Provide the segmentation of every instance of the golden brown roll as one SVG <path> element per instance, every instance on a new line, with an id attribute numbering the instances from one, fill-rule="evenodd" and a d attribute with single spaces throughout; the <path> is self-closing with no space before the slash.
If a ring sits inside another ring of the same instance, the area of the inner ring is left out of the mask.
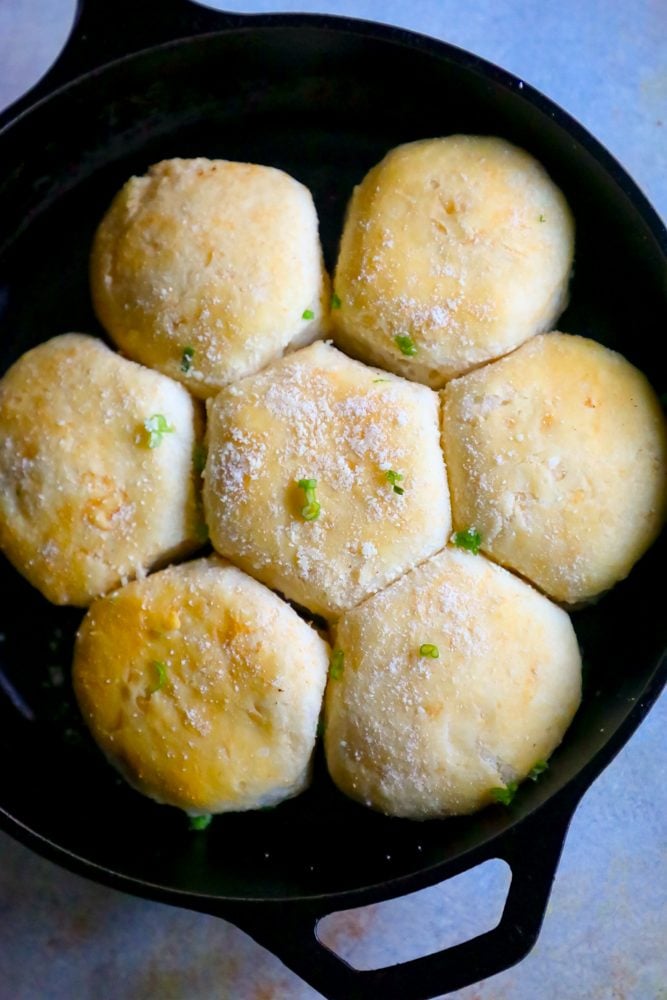
<path id="1" fill-rule="evenodd" d="M 451 382 L 443 393 L 443 444 L 449 471 L 455 530 L 474 527 L 481 537 L 481 548 L 496 560 L 524 575 L 556 600 L 572 603 L 588 600 L 623 579 L 657 535 L 664 518 L 666 496 L 667 442 L 661 406 L 645 377 L 624 358 L 590 339 L 552 332 L 529 341 L 510 356 Z"/>
<path id="2" fill-rule="evenodd" d="M 253 809 L 275 804 L 302 791 L 307 785 L 328 663 L 328 646 L 313 629 L 268 589 L 215 556 L 168 568 L 93 603 L 77 636 L 73 672 L 75 691 L 84 717 L 102 751 L 135 788 L 159 802 L 176 806 L 194 814 Z"/>
<path id="3" fill-rule="evenodd" d="M 166 160 L 151 167 L 145 176 L 131 178 L 117 195 L 97 231 L 91 256 L 91 285 L 96 314 L 113 339 L 127 355 L 184 383 L 195 394 L 203 398 L 215 393 L 221 386 L 258 370 L 287 351 L 311 342 L 320 334 L 328 304 L 328 282 L 323 267 L 316 212 L 310 192 L 292 177 L 272 167 L 199 158 Z"/>
<path id="4" fill-rule="evenodd" d="M 408 143 L 390 151 L 354 191 L 347 213 L 336 271 L 333 319 L 336 343 L 359 358 L 439 389 L 446 381 L 511 350 L 535 334 L 552 328 L 565 306 L 573 255 L 574 225 L 566 200 L 539 163 L 528 153 L 499 138 L 459 135 Z"/>
<path id="5" fill-rule="evenodd" d="M 331 777 L 342 791 L 363 804 L 392 815 L 420 819 L 468 813 L 494 801 L 494 790 L 510 788 L 546 760 L 560 742 L 581 700 L 581 662 L 575 635 L 567 614 L 524 582 L 480 556 L 447 548 L 344 616 L 336 625 L 332 668 L 325 699 L 325 750 Z"/>
<path id="6" fill-rule="evenodd" d="M 0 545 L 13 565 L 53 603 L 87 606 L 93 598 L 163 562 L 179 557 L 197 547 L 202 522 L 196 496 L 193 456 L 201 420 L 186 389 L 170 379 L 118 356 L 96 338 L 68 333 L 48 341 L 23 355 L 0 380 Z"/>
<path id="7" fill-rule="evenodd" d="M 438 431 L 438 397 L 430 389 L 364 366 L 323 343 L 317 343 L 278 362 L 257 375 L 223 389 L 209 404 L 209 448 L 204 485 L 205 512 L 214 547 L 254 576 L 310 610 L 331 618 L 348 609 L 445 545 L 451 524 L 448 490 Z"/>

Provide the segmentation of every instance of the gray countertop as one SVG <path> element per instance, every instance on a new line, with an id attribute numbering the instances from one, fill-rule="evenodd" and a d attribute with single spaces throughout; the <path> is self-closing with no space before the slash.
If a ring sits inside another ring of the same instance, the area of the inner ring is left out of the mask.
<path id="1" fill-rule="evenodd" d="M 237 1000 L 310 1000 L 318 995 L 235 927 L 217 919 L 126 896 L 65 872 L 0 833 L 0 1000 L 90 1000 L 230 998 Z M 667 799 L 664 780 L 667 695 L 663 695 L 634 737 L 587 793 L 571 824 L 540 939 L 530 956 L 514 969 L 450 996 L 465 1000 L 665 1000 L 667 993 Z M 664 219 L 667 215 L 667 2 L 663 0 L 471 0 L 395 0 L 232 2 L 210 4 L 238 11 L 296 10 L 333 12 L 386 21 L 439 37 L 488 58 L 536 86 L 582 122 L 626 167 Z M 354 964 L 367 967 L 421 955 L 492 925 L 501 909 L 509 878 L 502 862 L 491 862 L 472 872 L 409 897 L 330 917 L 325 939 Z M 22 93 L 45 71 L 64 41 L 73 16 L 74 0 L 0 0 L 0 109 Z"/>

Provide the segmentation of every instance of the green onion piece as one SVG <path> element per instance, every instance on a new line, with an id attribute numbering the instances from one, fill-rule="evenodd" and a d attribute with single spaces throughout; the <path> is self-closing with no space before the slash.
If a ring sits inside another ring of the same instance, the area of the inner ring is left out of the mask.
<path id="1" fill-rule="evenodd" d="M 297 486 L 304 491 L 305 495 L 306 503 L 301 509 L 301 514 L 305 521 L 314 521 L 319 517 L 321 509 L 320 505 L 316 498 L 315 493 L 317 486 L 317 480 L 313 478 L 301 479 L 297 482 Z"/>
<path id="2" fill-rule="evenodd" d="M 474 527 L 470 527 L 462 531 L 455 532 L 452 537 L 453 543 L 458 547 L 468 551 L 474 554 L 478 554 L 481 546 L 482 540 L 480 533 Z"/>
<path id="3" fill-rule="evenodd" d="M 507 806 L 510 805 L 514 798 L 518 788 L 518 783 L 515 781 L 509 783 L 504 787 L 491 788 L 491 794 L 494 800 L 497 802 Z"/>
<path id="4" fill-rule="evenodd" d="M 302 314 L 302 319 L 306 320 L 310 320 L 314 319 L 314 311 L 310 309 L 305 309 Z"/>
<path id="5" fill-rule="evenodd" d="M 212 814 L 204 814 L 206 815 L 192 816 L 189 817 L 189 826 L 190 830 L 199 831 L 205 830 L 210 824 L 212 820 Z"/>
<path id="6" fill-rule="evenodd" d="M 197 523 L 195 527 L 195 536 L 197 540 L 202 544 L 208 542 L 209 538 L 209 530 L 206 522 L 202 520 Z"/>
<path id="7" fill-rule="evenodd" d="M 538 761 L 536 763 L 528 774 L 528 778 L 533 781 L 537 781 L 542 773 L 547 770 L 549 766 L 548 762 L 544 761 Z"/>
<path id="8" fill-rule="evenodd" d="M 540 223 L 544 223 L 546 220 L 544 214 L 540 214 L 538 218 L 538 220 Z"/>
<path id="9" fill-rule="evenodd" d="M 393 486 L 393 490 L 396 494 L 403 495 L 405 490 L 397 484 L 404 478 L 403 474 L 390 470 L 386 470 L 385 474 L 387 481 Z"/>
<path id="10" fill-rule="evenodd" d="M 339 310 L 342 304 L 341 300 L 337 293 L 334 291 L 331 297 L 331 310 Z"/>
<path id="11" fill-rule="evenodd" d="M 306 504 L 301 510 L 302 517 L 307 521 L 315 521 L 319 516 L 322 509 L 318 501 L 313 501 Z"/>
<path id="12" fill-rule="evenodd" d="M 373 380 L 374 385 L 375 384 L 380 383 L 386 383 L 390 381 L 389 379 L 383 378 L 378 378 Z"/>
<path id="13" fill-rule="evenodd" d="M 193 465 L 195 473 L 199 475 L 203 473 L 206 464 L 207 456 L 207 447 L 203 444 L 199 443 L 194 446 L 193 451 Z"/>
<path id="14" fill-rule="evenodd" d="M 417 354 L 417 347 L 412 339 L 409 335 L 397 335 L 393 339 L 403 355 L 408 356 L 413 356 Z"/>
<path id="15" fill-rule="evenodd" d="M 175 429 L 173 426 L 168 424 L 164 415 L 157 413 L 145 420 L 143 425 L 147 435 L 146 442 L 148 448 L 153 449 L 157 447 L 161 444 L 163 436 L 167 433 L 173 433 Z"/>
<path id="16" fill-rule="evenodd" d="M 182 350 L 181 365 L 181 371 L 185 373 L 189 372 L 192 366 L 192 361 L 195 354 L 195 349 L 191 346 L 187 346 Z"/>
<path id="17" fill-rule="evenodd" d="M 342 677 L 344 669 L 344 651 L 337 649 L 332 652 L 330 661 L 329 676 L 334 680 L 338 680 Z"/>
<path id="18" fill-rule="evenodd" d="M 421 657 L 426 657 L 435 659 L 439 658 L 439 649 L 435 644 L 422 644 L 419 649 L 419 653 Z"/>
<path id="19" fill-rule="evenodd" d="M 323 738 L 325 731 L 325 725 L 323 717 L 320 717 L 318 720 L 316 733 L 318 738 Z"/>
<path id="20" fill-rule="evenodd" d="M 156 672 L 157 677 L 156 681 L 148 690 L 148 695 L 151 696 L 162 688 L 166 682 L 167 678 L 167 667 L 165 663 L 161 661 L 153 661 L 153 666 Z"/>

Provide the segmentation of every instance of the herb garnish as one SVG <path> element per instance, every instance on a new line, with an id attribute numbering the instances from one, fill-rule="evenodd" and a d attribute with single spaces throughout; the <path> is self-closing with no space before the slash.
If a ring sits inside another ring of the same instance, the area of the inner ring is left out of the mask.
<path id="1" fill-rule="evenodd" d="M 398 335 L 393 338 L 396 344 L 404 356 L 413 356 L 417 354 L 417 347 L 412 339 L 409 335 Z"/>
<path id="2" fill-rule="evenodd" d="M 316 499 L 315 493 L 317 486 L 317 480 L 313 478 L 311 479 L 302 479 L 297 482 L 298 487 L 304 491 L 306 500 L 306 504 L 301 509 L 301 514 L 305 521 L 313 521 L 319 517 L 321 508 L 319 503 Z"/>
<path id="3" fill-rule="evenodd" d="M 491 789 L 491 795 L 495 801 L 506 806 L 511 804 L 516 794 L 518 787 L 518 782 L 513 781 L 508 783 L 505 787 L 497 787 Z"/>
<path id="4" fill-rule="evenodd" d="M 310 320 L 314 319 L 314 311 L 310 309 L 305 309 L 302 314 L 302 319 L 306 320 Z"/>
<path id="5" fill-rule="evenodd" d="M 433 644 L 426 643 L 421 645 L 419 649 L 419 653 L 421 657 L 426 657 L 435 659 L 439 657 L 439 650 L 437 646 Z"/>
<path id="6" fill-rule="evenodd" d="M 387 480 L 392 486 L 395 493 L 399 495 L 403 495 L 405 491 L 398 483 L 404 478 L 403 474 L 397 472 L 392 470 L 386 470 L 385 475 Z"/>
<path id="7" fill-rule="evenodd" d="M 212 814 L 206 814 L 202 815 L 189 817 L 189 829 L 195 831 L 203 831 L 209 826 L 212 820 Z"/>
<path id="8" fill-rule="evenodd" d="M 145 420 L 143 426 L 146 432 L 146 444 L 148 448 L 153 449 L 157 447 L 161 444 L 163 436 L 167 433 L 173 433 L 175 429 L 173 426 L 168 424 L 166 419 L 163 414 L 158 413 L 151 416 Z"/>
<path id="9" fill-rule="evenodd" d="M 331 297 L 331 310 L 339 310 L 342 304 L 341 300 L 337 293 L 334 291 Z"/>
<path id="10" fill-rule="evenodd" d="M 468 551 L 474 554 L 478 554 L 482 543 L 482 538 L 479 532 L 474 527 L 470 527 L 462 531 L 458 531 L 453 534 L 452 539 L 453 543 L 458 547 Z"/>
<path id="11" fill-rule="evenodd" d="M 192 361 L 195 354 L 195 349 L 191 346 L 187 346 L 182 350 L 181 365 L 181 371 L 185 373 L 189 372 L 192 366 Z"/>
<path id="12" fill-rule="evenodd" d="M 209 530 L 208 526 L 204 520 L 199 520 L 195 526 L 195 536 L 197 541 L 203 544 L 209 541 Z"/>
<path id="13" fill-rule="evenodd" d="M 511 781 L 504 787 L 491 788 L 491 795 L 495 801 L 504 805 L 510 805 L 514 798 L 518 789 L 518 781 Z M 526 777 L 533 781 L 537 781 L 542 773 L 549 768 L 548 762 L 544 761 L 537 761 Z"/>
<path id="14" fill-rule="evenodd" d="M 533 781 L 537 781 L 542 773 L 547 770 L 549 766 L 548 762 L 544 761 L 538 761 L 527 775 L 528 779 Z"/>
<path id="15" fill-rule="evenodd" d="M 203 472 L 206 464 L 207 456 L 207 449 L 204 444 L 198 443 L 193 448 L 193 465 L 195 473 L 201 475 Z"/>
<path id="16" fill-rule="evenodd" d="M 148 695 L 151 696 L 162 688 L 166 682 L 167 678 L 167 667 L 165 663 L 161 661 L 153 661 L 153 668 L 155 669 L 157 677 L 156 681 L 148 690 Z"/>
<path id="17" fill-rule="evenodd" d="M 344 653 L 342 649 L 337 649 L 332 652 L 330 661 L 329 676 L 334 680 L 338 680 L 342 677 L 344 669 Z"/>

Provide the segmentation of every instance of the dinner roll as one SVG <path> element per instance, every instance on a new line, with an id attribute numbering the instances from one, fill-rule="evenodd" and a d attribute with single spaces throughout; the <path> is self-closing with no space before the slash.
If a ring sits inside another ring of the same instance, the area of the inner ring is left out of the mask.
<path id="1" fill-rule="evenodd" d="M 118 356 L 97 339 L 74 333 L 53 338 L 23 355 L 0 380 L 0 545 L 13 565 L 53 603 L 86 606 L 95 597 L 152 567 L 196 549 L 203 516 L 197 505 L 193 456 L 201 419 L 185 389 L 170 379 Z"/>
<path id="2" fill-rule="evenodd" d="M 581 700 L 581 663 L 575 634 L 567 614 L 524 582 L 480 556 L 448 548 L 354 610 L 344 614 L 336 626 L 332 668 L 325 701 L 325 751 L 333 782 L 346 794 L 364 804 L 391 815 L 420 819 L 470 813 L 494 800 L 494 793 L 524 779 L 538 763 L 544 763 L 560 742 Z"/>
<path id="3" fill-rule="evenodd" d="M 590 599 L 623 578 L 656 537 L 665 515 L 667 442 L 660 404 L 644 376 L 620 355 L 589 339 L 553 332 L 533 339 L 508 357 L 450 383 L 444 391 L 443 442 L 450 477 L 454 524 L 457 531 L 472 527 L 481 535 L 481 548 L 499 562 L 521 573 L 558 601 L 573 603 Z"/>
<path id="4" fill-rule="evenodd" d="M 320 341 L 278 362 L 259 374 L 222 390 L 209 404 L 209 450 L 204 482 L 204 507 L 214 547 L 257 578 L 313 612 L 332 618 L 391 581 L 445 545 L 451 524 L 448 489 L 438 433 L 438 396 L 430 390 L 354 361 Z"/>
<path id="5" fill-rule="evenodd" d="M 333 316 L 336 342 L 353 355 L 438 389 L 449 379 L 510 351 L 535 334 L 551 328 L 565 306 L 573 255 L 574 225 L 566 200 L 539 163 L 528 153 L 499 138 L 459 135 L 415 142 L 396 147 L 370 171 L 352 195 L 344 228 L 336 272 Z"/>
<path id="6" fill-rule="evenodd" d="M 329 287 L 323 267 L 316 212 L 309 190 L 286 173 L 266 166 L 199 158 L 166 160 L 151 167 L 145 176 L 131 178 L 114 199 L 95 236 L 91 261 L 92 296 L 97 315 L 115 342 L 131 357 L 177 379 L 202 398 L 215 393 L 223 385 L 254 372 L 289 350 L 311 342 L 319 334 Z"/>
<path id="7" fill-rule="evenodd" d="M 75 692 L 84 717 L 102 751 L 136 789 L 159 802 L 175 806 L 195 814 L 247 810 L 275 804 L 300 793 L 307 785 L 328 663 L 328 647 L 321 637 L 278 597 L 239 570 L 214 557 L 166 569 L 95 602 L 84 619 L 76 641 L 73 674 Z"/>

